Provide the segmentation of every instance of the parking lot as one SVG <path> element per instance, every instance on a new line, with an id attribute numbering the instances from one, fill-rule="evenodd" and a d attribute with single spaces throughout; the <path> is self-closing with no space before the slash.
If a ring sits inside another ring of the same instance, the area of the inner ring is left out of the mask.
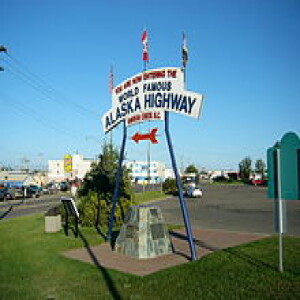
<path id="1" fill-rule="evenodd" d="M 267 189 L 264 187 L 257 187 L 249 185 L 211 185 L 206 183 L 202 185 L 203 194 L 203 198 L 185 198 L 186 200 L 191 221 L 193 227 L 211 229 L 216 229 L 242 232 L 271 234 L 275 233 L 274 229 L 273 214 L 273 200 L 267 198 Z M 40 212 L 45 212 L 50 207 L 59 203 L 59 195 L 45 195 L 37 199 L 26 199 L 22 205 L 13 209 L 6 217 L 15 217 Z M 167 223 L 178 224 L 183 224 L 183 220 L 178 197 L 171 197 L 170 199 L 156 202 L 154 203 L 161 207 L 165 219 Z M 300 200 L 291 201 L 286 201 L 287 219 L 287 235 L 293 235 L 300 236 Z M 18 204 L 20 200 L 0 202 L 0 215 L 4 213 L 13 203 Z"/>
<path id="2" fill-rule="evenodd" d="M 257 233 L 265 233 L 270 234 L 274 233 L 273 216 L 273 200 L 267 198 L 267 188 L 248 185 L 218 185 L 202 184 L 203 194 L 203 198 L 186 198 L 191 222 L 194 227 L 246 232 Z M 287 215 L 287 234 L 300 236 L 300 200 L 286 201 Z M 172 199 L 155 203 L 161 207 L 165 218 L 168 223 L 183 224 L 182 214 L 180 209 L 179 198 L 173 197 Z"/>

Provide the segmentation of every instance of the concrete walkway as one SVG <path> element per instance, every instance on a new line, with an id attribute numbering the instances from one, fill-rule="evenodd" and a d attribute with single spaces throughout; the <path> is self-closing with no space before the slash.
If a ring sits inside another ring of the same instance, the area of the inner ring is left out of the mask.
<path id="1" fill-rule="evenodd" d="M 143 276 L 174 266 L 186 263 L 190 261 L 190 254 L 189 247 L 185 232 L 184 230 L 170 232 L 171 239 L 174 249 L 174 253 L 172 254 L 149 259 L 139 259 L 123 255 L 112 251 L 109 244 L 105 243 L 97 246 L 89 247 L 85 240 L 86 247 L 68 251 L 63 253 L 63 256 L 73 259 L 93 264 L 99 268 L 105 268 L 114 269 L 126 273 L 133 274 L 139 276 Z M 219 230 L 199 229 L 193 229 L 194 236 L 196 241 L 198 258 L 202 257 L 213 252 L 221 250 L 226 248 L 261 239 L 267 237 L 267 235 L 245 233 L 231 232 Z"/>

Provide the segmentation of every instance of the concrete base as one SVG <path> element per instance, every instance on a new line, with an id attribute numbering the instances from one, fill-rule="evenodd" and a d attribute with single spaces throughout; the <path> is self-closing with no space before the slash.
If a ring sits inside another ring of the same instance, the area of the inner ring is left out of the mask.
<path id="1" fill-rule="evenodd" d="M 62 227 L 61 222 L 61 215 L 56 215 L 58 216 L 45 216 L 45 232 L 48 233 L 52 233 L 60 231 Z"/>
<path id="2" fill-rule="evenodd" d="M 172 253 L 172 247 L 170 237 L 159 206 L 141 205 L 139 206 L 132 206 L 129 210 L 125 222 L 122 227 L 119 235 L 116 241 L 115 247 L 115 251 L 122 254 L 138 258 L 151 258 Z"/>
<path id="3" fill-rule="evenodd" d="M 63 256 L 85 262 L 105 268 L 117 270 L 126 273 L 142 276 L 148 275 L 170 267 L 190 262 L 190 251 L 185 229 L 181 229 L 170 234 L 175 251 L 171 254 L 149 259 L 140 259 L 123 255 L 111 250 L 110 243 L 106 243 L 88 248 L 84 247 L 77 249 L 68 250 L 62 254 Z M 268 237 L 267 235 L 260 234 L 242 233 L 219 230 L 215 230 L 194 228 L 193 231 L 195 239 L 199 242 L 196 245 L 197 248 L 198 258 L 204 257 L 204 256 L 223 249 L 258 240 Z M 90 256 L 91 250 L 94 255 Z"/>

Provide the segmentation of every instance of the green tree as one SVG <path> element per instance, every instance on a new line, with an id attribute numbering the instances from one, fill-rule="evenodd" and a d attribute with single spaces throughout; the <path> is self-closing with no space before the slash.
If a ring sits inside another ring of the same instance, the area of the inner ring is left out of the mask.
<path id="1" fill-rule="evenodd" d="M 241 177 L 243 181 L 248 181 L 252 170 L 251 167 L 252 161 L 250 157 L 248 156 L 247 156 L 239 163 L 239 167 L 240 177 Z"/>
<path id="2" fill-rule="evenodd" d="M 190 165 L 185 169 L 185 173 L 193 173 L 198 174 L 198 170 L 195 165 L 192 164 Z"/>
<path id="3" fill-rule="evenodd" d="M 264 179 L 265 177 L 265 175 L 266 165 L 262 159 L 258 159 L 257 161 L 256 159 L 255 168 L 255 172 L 261 175 L 261 178 Z"/>
<path id="4" fill-rule="evenodd" d="M 112 197 L 116 182 L 116 176 L 119 160 L 119 153 L 116 147 L 111 142 L 102 146 L 102 154 L 99 155 L 99 161 L 93 164 L 91 170 L 86 175 L 83 183 L 78 192 L 79 197 L 80 197 L 78 206 L 80 210 L 82 224 L 88 226 L 108 225 L 112 202 Z M 134 204 L 134 196 L 128 170 L 123 165 L 120 186 L 119 201 L 118 203 L 115 216 L 116 220 L 116 225 L 122 225 L 125 216 L 130 205 Z"/>
<path id="5" fill-rule="evenodd" d="M 167 178 L 164 182 L 162 186 L 163 192 L 167 194 L 174 194 L 178 191 L 177 190 L 176 180 L 172 178 Z"/>

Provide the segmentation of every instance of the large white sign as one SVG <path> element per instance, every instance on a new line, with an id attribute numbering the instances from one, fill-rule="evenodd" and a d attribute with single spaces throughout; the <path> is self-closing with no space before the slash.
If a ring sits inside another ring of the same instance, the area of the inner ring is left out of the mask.
<path id="1" fill-rule="evenodd" d="M 164 120 L 164 111 L 169 111 L 183 114 L 191 117 L 198 118 L 200 114 L 203 97 L 202 95 L 184 90 L 184 77 L 181 68 L 164 68 L 162 69 L 149 70 L 134 76 L 114 88 L 112 96 L 112 108 L 102 116 L 103 127 L 105 132 L 108 132 L 122 121 L 126 119 L 126 124 L 130 125 L 148 120 Z"/>

